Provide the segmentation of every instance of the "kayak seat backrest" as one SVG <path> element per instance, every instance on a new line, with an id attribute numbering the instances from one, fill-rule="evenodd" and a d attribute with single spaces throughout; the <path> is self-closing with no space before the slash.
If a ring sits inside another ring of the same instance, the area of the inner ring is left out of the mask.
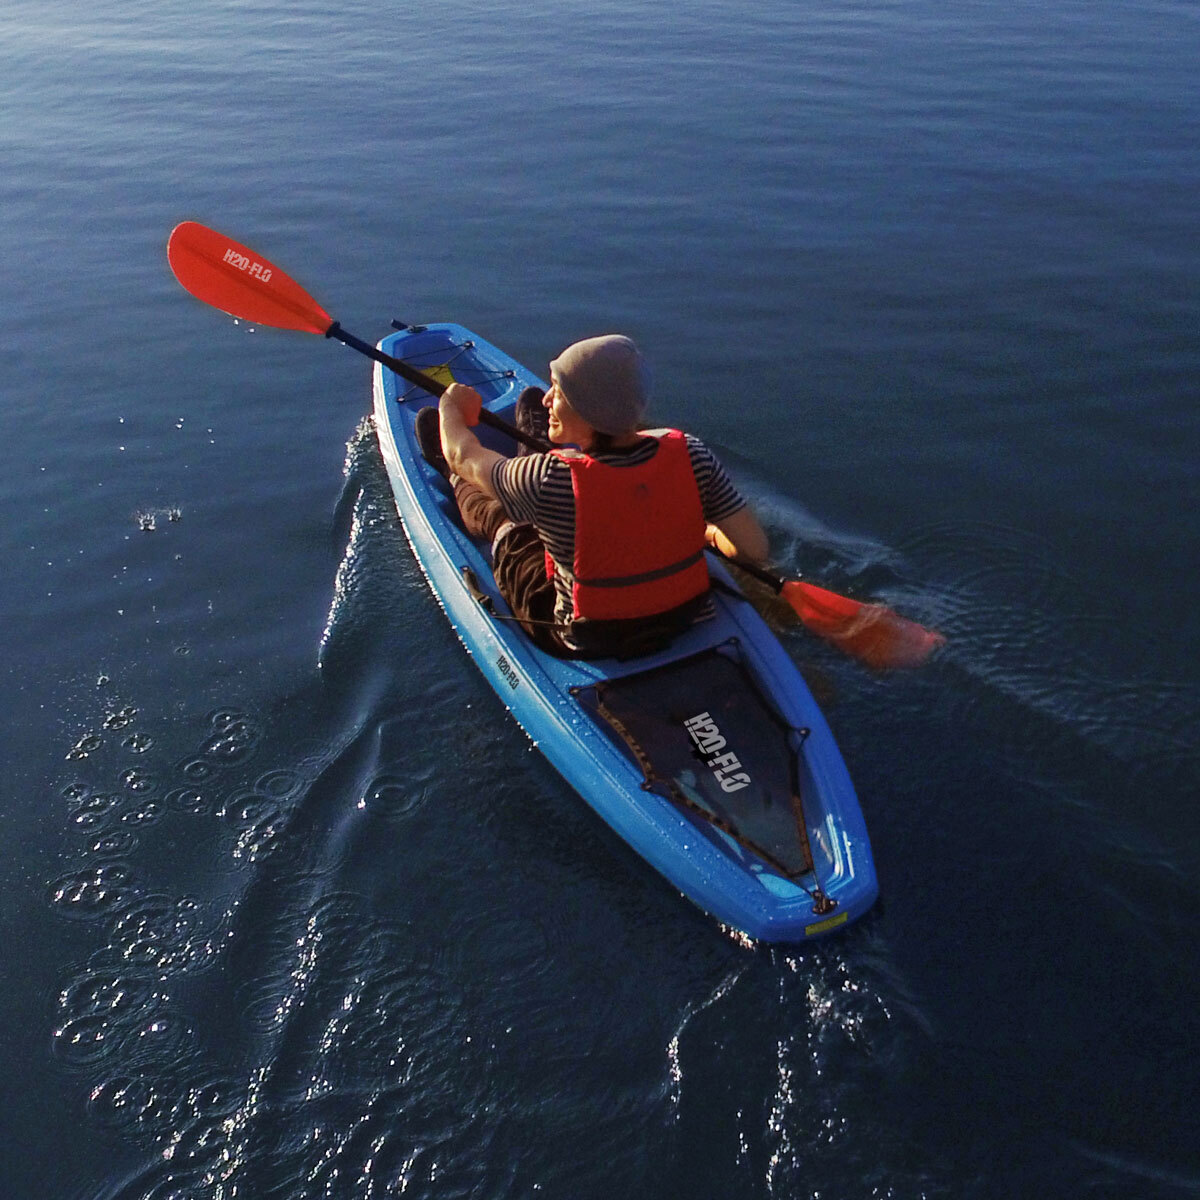
<path id="1" fill-rule="evenodd" d="M 587 658 L 613 657 L 625 661 L 658 653 L 668 648 L 675 639 L 690 628 L 707 603 L 708 592 L 681 605 L 656 616 L 624 620 L 595 620 L 577 619 L 571 623 L 571 637 L 580 647 L 580 657 Z"/>

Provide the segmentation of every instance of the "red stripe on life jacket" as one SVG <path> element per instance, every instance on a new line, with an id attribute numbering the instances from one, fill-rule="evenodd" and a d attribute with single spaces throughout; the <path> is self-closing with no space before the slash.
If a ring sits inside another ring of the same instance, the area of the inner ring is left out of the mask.
<path id="1" fill-rule="evenodd" d="M 658 436 L 656 453 L 647 461 L 633 466 L 617 466 L 583 455 L 553 451 L 571 470 L 575 503 L 574 618 L 613 620 L 647 617 L 666 612 L 703 594 L 710 586 L 704 555 L 706 522 L 684 434 L 673 429 Z"/>

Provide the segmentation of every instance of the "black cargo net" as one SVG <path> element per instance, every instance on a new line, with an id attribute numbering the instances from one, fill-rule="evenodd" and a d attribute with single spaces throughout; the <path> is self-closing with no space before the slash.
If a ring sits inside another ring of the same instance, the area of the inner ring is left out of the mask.
<path id="1" fill-rule="evenodd" d="M 808 731 L 789 727 L 764 697 L 743 664 L 736 640 L 725 645 L 650 671 L 574 690 L 578 701 L 631 756 L 644 774 L 643 788 L 667 796 L 694 817 L 715 826 L 780 875 L 795 880 L 814 869 L 798 782 L 797 752 Z M 820 890 L 807 888 L 817 899 Z"/>
<path id="2" fill-rule="evenodd" d="M 442 343 L 423 351 L 415 351 L 402 344 L 397 348 L 403 361 L 429 375 L 445 385 L 456 382 L 479 389 L 491 384 L 516 377 L 512 369 L 491 369 L 482 367 L 474 356 L 475 342 L 469 340 L 463 343 Z M 404 403 L 414 395 L 426 395 L 425 390 L 417 385 L 409 385 L 401 391 L 398 380 L 397 402 Z M 412 326 L 410 331 L 419 335 L 425 328 L 421 326 Z"/>

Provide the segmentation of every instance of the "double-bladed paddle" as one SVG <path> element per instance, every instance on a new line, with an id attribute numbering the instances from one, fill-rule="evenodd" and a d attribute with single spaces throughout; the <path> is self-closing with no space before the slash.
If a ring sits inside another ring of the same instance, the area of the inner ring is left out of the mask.
<path id="1" fill-rule="evenodd" d="M 181 285 L 200 300 L 238 318 L 258 325 L 296 330 L 338 340 L 378 362 L 438 398 L 447 385 L 345 331 L 300 285 L 259 253 L 199 223 L 188 221 L 175 226 L 168 243 L 168 262 Z M 771 586 L 789 604 L 805 627 L 871 667 L 884 668 L 919 666 L 945 640 L 943 636 L 901 616 L 881 604 L 858 601 L 799 580 L 790 580 L 755 564 L 734 560 L 737 566 Z M 485 408 L 480 411 L 480 421 L 535 449 L 546 449 L 546 443 L 517 429 Z"/>

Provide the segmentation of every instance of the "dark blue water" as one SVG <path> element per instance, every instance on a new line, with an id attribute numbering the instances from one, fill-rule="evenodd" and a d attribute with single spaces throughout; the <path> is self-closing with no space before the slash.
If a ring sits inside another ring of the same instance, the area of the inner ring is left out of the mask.
<path id="1" fill-rule="evenodd" d="M 3 716 L 0 726 L 4 1200 L 454 1197 L 1183 1197 L 1199 1195 L 1200 627 L 1194 601 L 1200 504 L 1199 18 L 1192 3 L 651 3 L 411 5 L 8 0 L 0 28 L 0 190 Z M 381 337 L 390 318 L 461 321 L 536 368 L 574 337 L 617 328 L 635 335 L 656 364 L 660 413 L 718 446 L 766 519 L 778 563 L 842 590 L 880 596 L 950 635 L 945 656 L 917 674 L 874 676 L 793 630 L 783 636 L 824 703 L 861 794 L 880 874 L 878 911 L 834 942 L 787 952 L 742 944 L 675 894 L 599 822 L 529 747 L 460 649 L 409 556 L 369 425 L 369 364 L 332 342 L 238 326 L 183 294 L 164 263 L 168 231 L 188 217 L 216 226 L 278 262 L 361 337 Z"/>

